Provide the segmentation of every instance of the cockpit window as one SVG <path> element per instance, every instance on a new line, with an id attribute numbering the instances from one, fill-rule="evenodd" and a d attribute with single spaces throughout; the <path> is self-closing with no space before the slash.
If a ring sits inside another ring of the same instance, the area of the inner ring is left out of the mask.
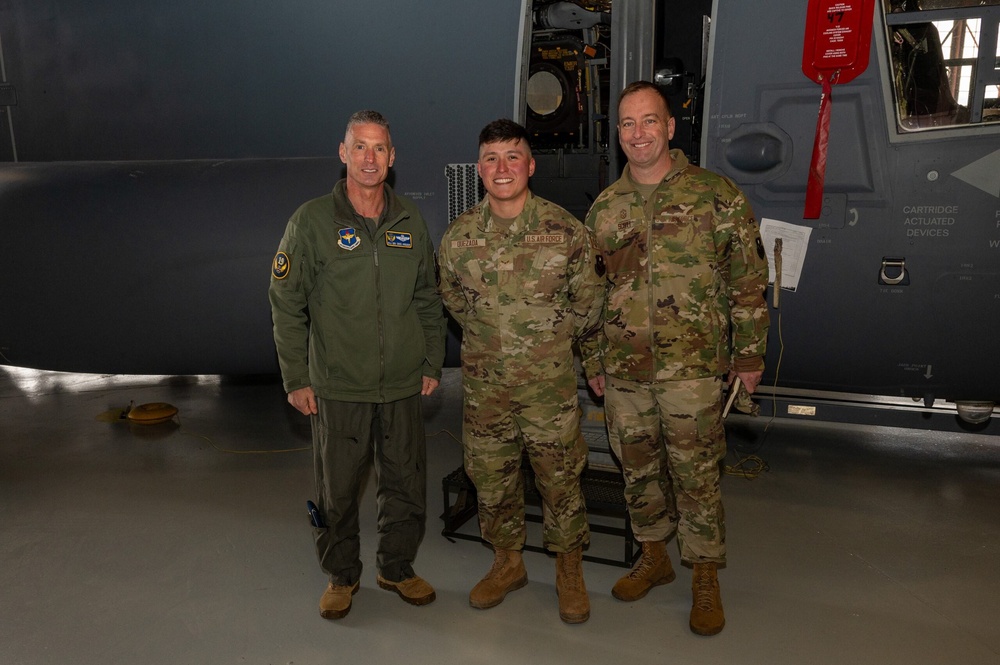
<path id="1" fill-rule="evenodd" d="M 997 41 L 1000 22 L 1000 0 L 883 0 L 893 79 L 893 89 L 898 130 L 906 132 L 1000 122 L 1000 46 Z"/>

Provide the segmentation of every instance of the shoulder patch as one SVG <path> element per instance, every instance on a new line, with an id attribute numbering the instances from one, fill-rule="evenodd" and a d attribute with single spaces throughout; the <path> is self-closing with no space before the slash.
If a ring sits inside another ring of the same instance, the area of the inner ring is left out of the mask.
<path id="1" fill-rule="evenodd" d="M 290 262 L 289 258 L 285 252 L 279 251 L 274 257 L 272 265 L 272 274 L 274 278 L 280 280 L 285 278 L 288 276 L 290 269 Z"/>

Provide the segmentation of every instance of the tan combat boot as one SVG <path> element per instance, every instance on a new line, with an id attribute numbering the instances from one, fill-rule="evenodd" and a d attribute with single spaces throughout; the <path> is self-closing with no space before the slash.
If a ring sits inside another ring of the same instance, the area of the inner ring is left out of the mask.
<path id="1" fill-rule="evenodd" d="M 524 587 L 528 581 L 521 551 L 513 550 L 495 549 L 495 558 L 492 566 L 486 575 L 470 592 L 469 601 L 472 608 L 485 609 L 493 607 L 501 603 L 509 592 Z"/>
<path id="2" fill-rule="evenodd" d="M 582 562 L 582 547 L 567 553 L 557 553 L 556 589 L 559 601 L 559 615 L 564 622 L 573 624 L 588 621 L 590 613 L 590 604 L 583 577 Z"/>
<path id="3" fill-rule="evenodd" d="M 341 585 L 330 582 L 320 601 L 320 613 L 323 618 L 335 620 L 345 617 L 350 611 L 352 603 L 352 597 L 359 589 L 359 582 L 356 582 L 352 585 Z"/>
<path id="4" fill-rule="evenodd" d="M 725 624 L 725 620 L 717 574 L 717 563 L 693 563 L 692 590 L 693 600 L 690 618 L 690 629 L 697 634 L 707 636 L 715 635 L 722 631 Z"/>
<path id="5" fill-rule="evenodd" d="M 399 582 L 392 582 L 378 574 L 376 578 L 377 583 L 380 588 L 396 592 L 402 600 L 412 605 L 421 606 L 431 603 L 436 599 L 436 593 L 432 586 L 422 578 L 416 575 Z"/>
<path id="6" fill-rule="evenodd" d="M 612 590 L 612 595 L 616 598 L 623 601 L 635 601 L 645 596 L 652 587 L 672 582 L 676 578 L 664 541 L 648 541 L 642 543 L 642 556 L 636 565 L 629 573 L 618 580 Z"/>

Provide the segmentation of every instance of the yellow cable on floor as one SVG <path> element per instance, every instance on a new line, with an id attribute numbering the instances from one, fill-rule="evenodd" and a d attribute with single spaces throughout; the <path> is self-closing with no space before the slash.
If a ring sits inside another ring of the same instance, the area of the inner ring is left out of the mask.
<path id="1" fill-rule="evenodd" d="M 751 480 L 756 478 L 761 474 L 769 471 L 770 469 L 767 463 L 761 458 L 755 455 L 746 455 L 740 459 L 733 465 L 724 465 L 724 473 L 728 475 L 742 476 L 746 479 Z"/>

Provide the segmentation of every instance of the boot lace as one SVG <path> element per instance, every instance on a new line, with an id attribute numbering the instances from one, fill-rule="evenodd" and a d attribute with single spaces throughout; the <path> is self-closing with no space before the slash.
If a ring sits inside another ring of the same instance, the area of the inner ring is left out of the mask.
<path id="1" fill-rule="evenodd" d="M 708 569 L 701 569 L 695 581 L 695 595 L 694 604 L 700 611 L 707 612 L 715 611 L 716 583 Z"/>
<path id="2" fill-rule="evenodd" d="M 495 553 L 495 558 L 490 570 L 486 577 L 489 578 L 499 577 L 508 560 L 509 556 L 506 550 L 501 550 L 496 552 Z"/>
<path id="3" fill-rule="evenodd" d="M 567 588 L 577 589 L 581 587 L 580 567 L 577 563 L 576 556 L 569 554 L 565 554 L 560 559 L 562 576 Z"/>
<path id="4" fill-rule="evenodd" d="M 634 580 L 645 579 L 654 565 L 653 556 L 648 550 L 644 549 L 639 561 L 635 567 L 630 572 L 628 576 L 629 578 Z"/>

